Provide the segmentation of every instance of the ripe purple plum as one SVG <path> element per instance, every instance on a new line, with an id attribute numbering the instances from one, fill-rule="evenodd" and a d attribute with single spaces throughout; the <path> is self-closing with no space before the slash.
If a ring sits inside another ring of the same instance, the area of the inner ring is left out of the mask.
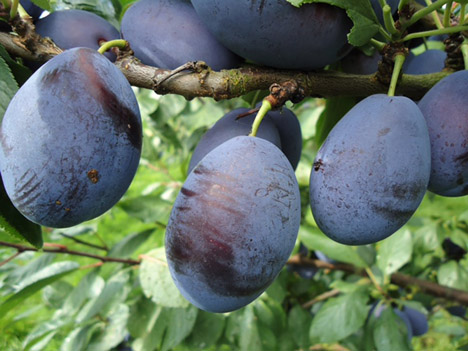
<path id="1" fill-rule="evenodd" d="M 139 163 L 142 143 L 142 128 L 138 105 L 132 89 L 124 75 L 107 59 L 96 51 L 88 48 L 75 48 L 66 51 L 50 60 L 32 75 L 14 96 L 7 109 L 0 130 L 0 167 L 6 191 L 13 204 L 25 217 L 38 224 L 51 227 L 68 227 L 99 216 L 112 207 L 125 193 L 133 178 Z"/>
<path id="2" fill-rule="evenodd" d="M 241 59 L 220 44 L 201 21 L 190 2 L 186 0 L 140 0 L 129 8 L 123 16 L 121 27 L 122 37 L 128 41 L 137 58 L 144 64 L 167 69 L 174 69 L 190 61 L 204 60 L 213 70 L 230 69 L 241 65 Z"/>
<path id="3" fill-rule="evenodd" d="M 239 136 L 225 142 L 207 154 L 188 176 L 175 202 L 166 231 L 165 247 L 169 268 L 175 283 L 183 295 L 194 305 L 209 312 L 227 312 L 241 308 L 256 299 L 274 280 L 288 259 L 295 245 L 301 217 L 299 187 L 293 170 L 285 155 L 272 143 L 257 137 Z"/>
<path id="4" fill-rule="evenodd" d="M 209 29 L 218 39 L 225 46 L 240 56 L 259 64 L 278 68 L 312 70 L 322 68 L 337 61 L 348 53 L 352 48 L 347 41 L 347 34 L 351 31 L 352 23 L 343 9 L 322 3 L 305 4 L 298 8 L 283 0 L 266 0 L 262 1 L 242 0 L 192 0 L 192 4 L 200 17 Z"/>
<path id="5" fill-rule="evenodd" d="M 374 243 L 391 235 L 407 222 L 416 210 L 422 200 L 428 186 L 430 171 L 430 144 L 428 130 L 423 116 L 417 105 L 407 97 L 391 97 L 381 94 L 368 97 L 357 104 L 342 118 L 332 130 L 317 154 L 310 176 L 310 203 L 313 215 L 320 229 L 332 239 L 340 243 L 351 245 L 360 245 Z"/>

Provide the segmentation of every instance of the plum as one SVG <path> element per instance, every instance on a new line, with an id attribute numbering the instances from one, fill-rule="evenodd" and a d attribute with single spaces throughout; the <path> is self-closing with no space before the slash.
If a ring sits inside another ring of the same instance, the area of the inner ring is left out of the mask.
<path id="1" fill-rule="evenodd" d="M 112 207 L 123 195 L 132 181 L 138 165 L 142 147 L 142 128 L 138 106 L 134 93 L 124 75 L 104 56 L 89 48 L 75 48 L 66 51 L 50 60 L 31 76 L 11 100 L 3 119 L 0 131 L 0 166 L 6 191 L 15 206 L 25 217 L 38 224 L 51 227 L 68 227 L 99 216 Z"/>
<path id="2" fill-rule="evenodd" d="M 340 120 L 330 133 L 315 158 L 310 177 L 310 203 L 313 215 L 320 229 L 333 240 L 347 245 L 362 245 L 376 242 L 389 236 L 406 223 L 418 207 L 426 191 L 430 173 L 430 142 L 427 128 L 423 115 L 415 103 L 406 97 L 391 97 L 381 94 L 368 97 L 357 104 Z"/>
<path id="3" fill-rule="evenodd" d="M 215 35 L 222 44 L 240 56 L 260 64 L 277 68 L 310 70 L 318 69 L 335 62 L 346 55 L 352 48 L 347 41 L 347 34 L 351 31 L 352 23 L 343 9 L 322 3 L 305 4 L 298 8 L 283 0 L 266 0 L 262 1 L 242 0 L 192 0 L 193 6 L 210 31 Z"/>
<path id="4" fill-rule="evenodd" d="M 36 23 L 36 32 L 42 36 L 51 38 L 57 46 L 64 50 L 76 47 L 86 47 L 97 50 L 102 42 L 118 39 L 120 38 L 120 34 L 116 28 L 104 19 L 93 13 L 81 10 L 63 10 L 54 12 L 43 18 L 39 19 Z M 115 61 L 116 55 L 110 52 L 105 54 L 111 61 Z"/>
<path id="5" fill-rule="evenodd" d="M 441 50 L 427 50 L 419 55 L 410 54 L 405 63 L 403 67 L 403 73 L 408 74 L 412 74 L 416 75 L 433 73 L 442 71 L 445 66 L 445 60 L 447 56 L 445 52 Z"/>
<path id="6" fill-rule="evenodd" d="M 166 69 L 174 69 L 190 61 L 203 60 L 213 69 L 217 70 L 233 68 L 240 65 L 241 59 L 220 44 L 212 35 L 201 21 L 189 1 L 185 0 L 140 0 L 129 8 L 123 16 L 121 27 L 122 37 L 128 41 L 137 58 L 144 64 Z"/>
<path id="7" fill-rule="evenodd" d="M 189 175 L 176 199 L 166 231 L 165 245 L 169 269 L 176 285 L 184 296 L 194 305 L 209 312 L 227 312 L 243 307 L 255 299 L 272 283 L 292 252 L 297 236 L 301 217 L 299 188 L 293 169 L 284 154 L 272 143 L 258 137 L 238 136 L 227 141 L 207 154 Z"/>
<path id="8" fill-rule="evenodd" d="M 43 13 L 43 9 L 36 5 L 30 0 L 20 0 L 20 3 L 26 12 L 32 17 L 34 21 L 38 20 L 42 13 Z"/>
<path id="9" fill-rule="evenodd" d="M 412 331 L 413 332 L 413 336 L 419 336 L 423 335 L 427 332 L 429 328 L 427 318 L 423 313 L 413 308 L 406 306 L 404 306 L 402 310 L 403 314 L 407 317 L 410 322 Z"/>
<path id="10" fill-rule="evenodd" d="M 355 49 L 346 56 L 341 60 L 341 67 L 344 72 L 352 74 L 367 75 L 376 73 L 378 69 L 378 65 L 381 58 L 381 54 L 376 50 L 372 56 L 367 55 L 358 49 Z"/>
<path id="11" fill-rule="evenodd" d="M 429 132 L 432 152 L 430 180 L 428 190 L 439 195 L 452 197 L 468 195 L 468 100 L 466 96 L 468 89 L 468 70 L 456 72 L 442 79 L 427 92 L 418 104 L 426 120 Z"/>

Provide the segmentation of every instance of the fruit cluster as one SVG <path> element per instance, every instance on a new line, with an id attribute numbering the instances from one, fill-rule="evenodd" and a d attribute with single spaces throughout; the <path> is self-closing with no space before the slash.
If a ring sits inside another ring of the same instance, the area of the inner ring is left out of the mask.
<path id="1" fill-rule="evenodd" d="M 111 63 L 116 57 L 110 52 L 106 58 L 95 51 L 104 42 L 122 37 L 128 41 L 136 57 L 146 64 L 173 70 L 188 61 L 203 60 L 215 70 L 238 67 L 243 59 L 276 68 L 314 70 L 337 62 L 351 51 L 346 37 L 353 25 L 343 9 L 320 3 L 308 4 L 298 9 L 282 0 L 255 2 L 247 0 L 191 0 L 141 0 L 129 8 L 122 20 L 121 33 L 102 18 L 87 12 L 76 10 L 58 11 L 35 21 L 37 33 L 51 38 L 65 51 L 39 68 L 21 88 L 10 103 L 1 126 L 0 169 L 6 190 L 14 205 L 31 221 L 50 227 L 68 227 L 99 216 L 113 206 L 124 195 L 138 167 L 142 144 L 142 126 L 135 96 L 123 74 Z M 234 110 L 224 116 L 204 136 L 193 153 L 188 176 L 175 202 L 166 233 L 166 250 L 170 272 L 182 294 L 196 306 L 214 312 L 233 311 L 253 301 L 273 282 L 294 248 L 301 219 L 300 193 L 294 171 L 298 164 L 302 148 L 301 128 L 294 112 L 285 108 L 267 113 L 256 136 L 249 136 L 254 118 L 247 109 Z M 468 194 L 468 99 L 468 71 L 460 71 L 443 79 L 430 90 L 418 104 L 402 96 L 373 95 L 362 100 L 344 116 L 331 132 L 317 154 L 310 176 L 310 205 L 317 224 L 324 233 L 335 241 L 350 245 L 374 243 L 387 237 L 404 225 L 418 208 L 427 189 L 442 196 L 462 196 Z M 256 22 L 256 31 L 251 31 L 250 22 Z"/>

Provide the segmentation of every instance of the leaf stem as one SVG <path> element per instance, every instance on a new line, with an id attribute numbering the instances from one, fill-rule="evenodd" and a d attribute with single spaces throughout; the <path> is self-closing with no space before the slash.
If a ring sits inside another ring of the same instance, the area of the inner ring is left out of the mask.
<path id="1" fill-rule="evenodd" d="M 443 23 L 444 27 L 450 27 L 450 19 L 451 17 L 453 0 L 450 0 L 447 4 L 445 9 Z"/>
<path id="2" fill-rule="evenodd" d="M 374 46 L 379 52 L 382 51 L 386 44 L 380 41 L 373 38 L 370 39 L 370 44 Z"/>
<path id="3" fill-rule="evenodd" d="M 127 45 L 127 41 L 126 41 L 122 39 L 116 39 L 118 40 L 113 40 L 105 42 L 104 42 L 98 50 L 99 53 L 103 54 L 110 49 L 114 47 L 117 47 L 123 49 Z"/>
<path id="4" fill-rule="evenodd" d="M 268 100 L 264 99 L 260 108 L 260 109 L 257 114 L 253 123 L 251 133 L 248 135 L 254 137 L 256 136 L 261 122 L 267 113 L 272 109 L 272 105 L 271 104 Z"/>
<path id="5" fill-rule="evenodd" d="M 398 7 L 399 12 L 400 11 L 407 5 L 408 5 L 409 1 L 410 0 L 400 0 Z"/>
<path id="6" fill-rule="evenodd" d="M 16 253 L 4 260 L 5 261 L 0 262 L 0 267 L 1 267 L 8 263 L 23 253 L 23 251 L 22 250 L 18 250 Z"/>
<path id="7" fill-rule="evenodd" d="M 431 14 L 435 23 L 437 28 L 439 29 L 443 29 L 444 27 L 442 22 L 437 11 L 433 11 Z M 432 0 L 425 0 L 425 1 L 428 7 L 429 6 L 432 4 Z"/>
<path id="8" fill-rule="evenodd" d="M 447 27 L 447 28 L 431 30 L 427 31 L 411 33 L 402 38 L 402 41 L 406 41 L 414 39 L 444 34 L 449 34 L 463 31 L 468 30 L 468 25 L 458 25 L 460 26 Z"/>
<path id="9" fill-rule="evenodd" d="M 400 34 L 400 32 L 396 29 L 394 20 L 393 19 L 392 14 L 392 10 L 390 6 L 386 4 L 382 9 L 383 13 L 384 22 L 386 30 L 393 36 Z"/>
<path id="10" fill-rule="evenodd" d="M 468 70 L 468 40 L 466 37 L 464 41 L 464 42 L 461 46 L 461 50 L 463 57 L 464 60 L 465 70 Z"/>
<path id="11" fill-rule="evenodd" d="M 12 20 L 15 16 L 16 17 L 18 10 L 19 0 L 12 0 L 12 2 L 10 10 L 10 17 Z"/>
<path id="12" fill-rule="evenodd" d="M 461 4 L 460 7 L 461 5 L 459 17 L 460 18 L 459 21 L 459 25 L 463 25 L 465 22 L 466 6 L 468 4 Z"/>
<path id="13" fill-rule="evenodd" d="M 391 42 L 392 40 L 392 38 L 390 34 L 381 26 L 379 26 L 379 34 L 381 34 L 387 42 Z"/>
<path id="14" fill-rule="evenodd" d="M 406 58 L 404 54 L 400 53 L 397 53 L 395 57 L 395 62 L 388 94 L 388 96 L 395 96 L 395 92 L 398 81 L 404 62 Z"/>

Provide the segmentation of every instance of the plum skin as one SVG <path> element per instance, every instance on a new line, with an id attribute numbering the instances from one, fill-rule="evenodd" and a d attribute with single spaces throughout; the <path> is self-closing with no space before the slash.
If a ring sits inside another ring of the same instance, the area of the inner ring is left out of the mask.
<path id="1" fill-rule="evenodd" d="M 120 33 L 114 26 L 101 17 L 93 13 L 81 10 L 63 10 L 56 11 L 43 18 L 39 19 L 35 24 L 37 33 L 44 37 L 48 37 L 52 39 L 56 45 L 65 50 L 76 47 L 86 47 L 97 50 L 100 48 L 100 42 L 120 39 Z M 114 53 L 109 52 L 105 54 L 111 61 L 115 61 L 116 57 Z"/>
<path id="2" fill-rule="evenodd" d="M 294 247 L 300 223 L 300 197 L 298 185 L 290 163 L 281 151 L 270 142 L 256 137 L 240 136 L 228 140 L 205 156 L 189 175 L 175 202 L 167 228 L 165 242 L 167 259 L 170 271 L 176 285 L 184 296 L 194 305 L 209 312 L 227 312 L 243 307 L 259 296 L 273 281 L 289 257 Z"/>
<path id="3" fill-rule="evenodd" d="M 31 221 L 48 227 L 68 227 L 99 216 L 113 206 L 127 190 L 137 169 L 141 152 L 142 134 L 140 115 L 136 98 L 126 78 L 110 61 L 96 51 L 86 48 L 77 48 L 68 50 L 53 58 L 32 75 L 12 99 L 3 119 L 0 132 L 0 167 L 6 191 L 16 208 Z"/>
<path id="4" fill-rule="evenodd" d="M 174 69 L 190 61 L 204 60 L 213 70 L 228 69 L 238 67 L 241 63 L 241 59 L 220 44 L 201 21 L 189 1 L 185 0 L 140 0 L 129 8 L 123 16 L 121 26 L 122 37 L 128 41 L 137 58 L 144 64 L 166 69 Z"/>
<path id="5" fill-rule="evenodd" d="M 202 20 L 219 41 L 235 53 L 256 63 L 277 68 L 313 70 L 322 68 L 327 65 L 337 61 L 348 53 L 352 48 L 347 42 L 347 36 L 353 24 L 343 9 L 322 3 L 306 4 L 298 8 L 283 0 L 268 0 L 259 2 L 250 0 L 192 0 L 192 4 Z"/>
<path id="6" fill-rule="evenodd" d="M 468 195 L 468 104 L 466 96 L 468 89 L 468 70 L 456 72 L 442 79 L 427 92 L 418 104 L 426 120 L 429 132 L 432 152 L 430 181 L 428 187 L 429 191 L 442 196 L 454 197 Z"/>
<path id="7" fill-rule="evenodd" d="M 415 103 L 404 97 L 389 97 L 380 93 L 364 99 L 349 111 L 332 130 L 317 154 L 310 176 L 310 202 L 313 215 L 320 229 L 333 240 L 347 245 L 362 245 L 376 242 L 385 238 L 392 234 L 407 222 L 419 205 L 426 191 L 430 172 L 430 143 L 426 124 L 423 116 Z"/>

